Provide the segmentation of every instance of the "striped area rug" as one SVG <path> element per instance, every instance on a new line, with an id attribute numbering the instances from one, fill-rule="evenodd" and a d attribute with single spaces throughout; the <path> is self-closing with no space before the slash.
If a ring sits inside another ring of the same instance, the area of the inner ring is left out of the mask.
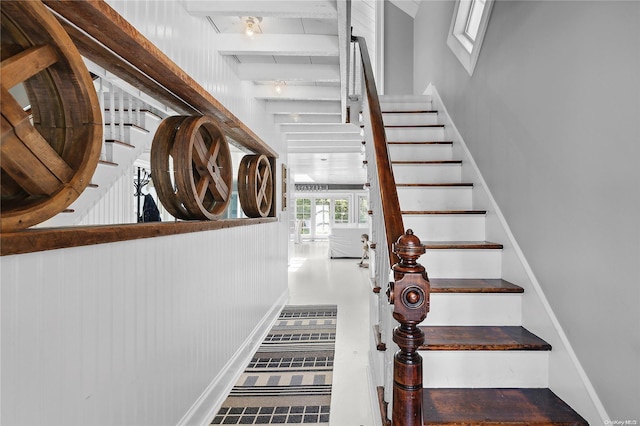
<path id="1" fill-rule="evenodd" d="M 337 309 L 336 305 L 305 305 L 303 306 L 285 306 L 278 319 L 243 373 L 213 420 L 211 424 L 305 424 L 328 425 L 331 394 L 333 362 L 334 358 Z"/>

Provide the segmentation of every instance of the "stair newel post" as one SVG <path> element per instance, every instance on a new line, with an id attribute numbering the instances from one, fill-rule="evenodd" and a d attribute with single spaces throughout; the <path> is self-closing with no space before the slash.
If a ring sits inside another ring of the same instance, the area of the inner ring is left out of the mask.
<path id="1" fill-rule="evenodd" d="M 393 251 L 398 257 L 400 261 L 392 267 L 394 274 L 394 282 L 390 283 L 387 293 L 390 303 L 394 305 L 393 317 L 401 324 L 394 329 L 393 340 L 399 346 L 399 350 L 394 357 L 394 369 L 392 426 L 423 426 L 422 405 L 423 386 L 422 377 L 422 359 L 417 350 L 424 342 L 424 334 L 418 326 L 426 317 L 429 310 L 429 299 L 430 285 L 425 268 L 417 262 L 418 258 L 425 253 L 425 247 L 409 228 L 393 245 Z"/>

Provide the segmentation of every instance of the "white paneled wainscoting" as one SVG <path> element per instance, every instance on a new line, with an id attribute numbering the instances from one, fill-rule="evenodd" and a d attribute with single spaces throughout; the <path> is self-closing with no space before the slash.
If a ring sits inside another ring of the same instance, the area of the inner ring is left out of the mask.
<path id="1" fill-rule="evenodd" d="M 241 359 L 254 342 L 260 342 L 262 329 L 266 329 L 287 298 L 287 221 L 281 221 L 195 233 L 6 256 L 1 257 L 2 369 L 2 424 L 11 425 L 166 425 L 202 423 L 213 403 L 233 384 L 225 372 L 234 360 Z"/>

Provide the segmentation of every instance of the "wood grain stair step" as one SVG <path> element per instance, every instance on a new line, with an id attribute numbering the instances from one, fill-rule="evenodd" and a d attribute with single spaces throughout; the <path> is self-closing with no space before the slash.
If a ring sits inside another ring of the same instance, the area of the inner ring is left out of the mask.
<path id="1" fill-rule="evenodd" d="M 440 278 L 434 278 L 429 280 L 432 293 L 524 293 L 524 288 L 502 279 L 462 279 Z"/>
<path id="2" fill-rule="evenodd" d="M 396 187 L 472 187 L 475 185 L 472 183 L 396 183 Z"/>
<path id="3" fill-rule="evenodd" d="M 398 141 L 393 141 L 391 142 L 387 142 L 388 145 L 451 145 L 454 143 L 451 141 Z"/>
<path id="4" fill-rule="evenodd" d="M 432 250 L 461 249 L 465 250 L 467 249 L 471 250 L 476 249 L 497 249 L 495 250 L 503 249 L 503 245 L 499 243 L 496 243 L 484 241 L 422 241 L 422 243 L 426 248 L 428 250 Z"/>
<path id="5" fill-rule="evenodd" d="M 488 212 L 485 210 L 432 210 L 406 210 L 401 212 L 402 215 L 484 215 Z"/>
<path id="6" fill-rule="evenodd" d="M 148 133 L 151 132 L 147 129 L 140 126 L 136 124 L 130 123 L 123 123 L 122 126 L 127 127 L 134 128 L 142 132 Z M 112 125 L 112 123 L 104 123 L 104 127 L 108 127 Z M 114 126 L 119 126 L 122 124 L 118 123 L 113 123 Z"/>
<path id="7" fill-rule="evenodd" d="M 106 139 L 105 142 L 105 144 L 113 144 L 125 147 L 134 149 L 136 147 L 135 146 L 131 144 L 120 140 L 114 139 Z"/>
<path id="8" fill-rule="evenodd" d="M 419 125 L 413 124 L 401 124 L 403 125 L 398 124 L 396 125 L 386 125 L 383 127 L 388 128 L 443 128 L 446 126 L 443 124 L 417 124 Z"/>
<path id="9" fill-rule="evenodd" d="M 406 160 L 402 160 L 400 161 L 391 161 L 392 164 L 403 165 L 415 165 L 448 164 L 457 164 L 461 165 L 463 160 L 419 160 L 421 161 L 415 160 L 410 161 Z"/>
<path id="10" fill-rule="evenodd" d="M 508 351 L 513 350 L 524 351 L 551 351 L 551 345 L 521 326 L 419 326 L 425 334 L 425 343 L 418 349 L 428 351 L 449 351 L 453 350 L 472 351 L 480 350 L 487 351 Z"/>
<path id="11" fill-rule="evenodd" d="M 423 411 L 424 425 L 495 425 L 503 424 L 516 425 L 587 425 L 587 421 L 549 389 L 542 388 L 503 389 L 497 388 L 456 389 L 446 388 L 434 389 L 424 388 L 423 393 Z"/>
<path id="12" fill-rule="evenodd" d="M 99 165 L 103 165 L 113 167 L 117 167 L 118 165 L 118 163 L 113 162 L 106 160 L 99 160 L 98 163 Z"/>

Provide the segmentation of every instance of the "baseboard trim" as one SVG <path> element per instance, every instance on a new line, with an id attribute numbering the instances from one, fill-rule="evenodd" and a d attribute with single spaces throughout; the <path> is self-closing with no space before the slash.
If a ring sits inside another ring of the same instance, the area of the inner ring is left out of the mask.
<path id="1" fill-rule="evenodd" d="M 243 343 L 225 365 L 222 370 L 214 379 L 177 424 L 177 426 L 205 426 L 209 425 L 236 382 L 268 333 L 277 319 L 280 312 L 289 298 L 288 290 L 285 290 L 268 311 Z"/>
<path id="2" fill-rule="evenodd" d="M 436 87 L 431 82 L 422 94 L 432 96 L 432 100 L 449 120 L 449 124 L 457 140 L 461 145 L 485 193 L 517 256 L 529 280 L 545 310 L 554 329 L 565 348 L 568 356 L 582 382 L 587 395 L 604 424 L 608 421 L 609 417 L 589 378 L 581 364 L 548 300 L 545 295 L 539 282 L 525 257 L 496 201 L 486 183 L 464 140 L 455 125 L 444 104 Z"/>

